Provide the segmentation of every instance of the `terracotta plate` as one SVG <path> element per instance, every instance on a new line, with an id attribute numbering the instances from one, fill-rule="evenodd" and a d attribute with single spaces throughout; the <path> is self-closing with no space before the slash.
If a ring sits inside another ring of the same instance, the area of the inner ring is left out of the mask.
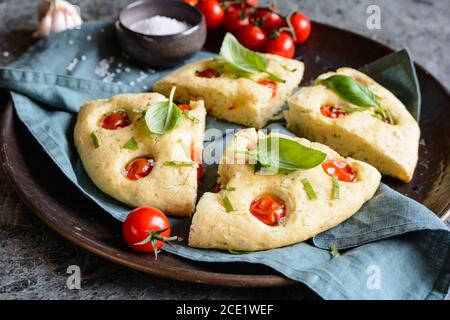
<path id="1" fill-rule="evenodd" d="M 163 253 L 156 262 L 145 255 L 135 254 L 126 247 L 121 238 L 121 224 L 100 209 L 86 198 L 67 180 L 25 128 L 18 120 L 9 97 L 5 95 L 1 101 L 3 106 L 0 121 L 1 130 L 0 135 L 2 165 L 7 177 L 25 203 L 44 221 L 53 229 L 76 244 L 109 260 L 146 272 L 160 276 L 186 281 L 228 286 L 246 286 L 250 287 L 290 285 L 294 282 L 263 266 L 243 264 L 217 264 L 198 263 Z M 425 144 L 420 146 L 420 161 L 413 181 L 407 185 L 391 179 L 383 180 L 397 190 L 425 204 L 438 215 L 443 218 L 449 208 L 450 196 L 450 125 L 450 94 L 437 80 L 421 67 L 416 66 L 423 95 L 421 121 L 422 134 Z M 326 25 L 314 23 L 312 38 L 298 50 L 301 59 L 306 63 L 305 84 L 321 73 L 342 66 L 361 67 L 393 51 L 378 43 L 358 35 Z M 206 47 L 210 50 L 218 50 L 221 34 L 211 34 Z"/>

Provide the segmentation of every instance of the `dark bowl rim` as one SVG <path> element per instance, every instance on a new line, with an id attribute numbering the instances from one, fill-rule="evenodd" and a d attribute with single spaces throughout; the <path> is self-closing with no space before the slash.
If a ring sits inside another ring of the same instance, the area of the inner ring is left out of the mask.
<path id="1" fill-rule="evenodd" d="M 197 8 L 186 3 L 182 1 L 170 0 L 164 0 L 170 5 L 169 3 L 178 3 L 184 6 L 190 10 L 194 9 L 194 11 L 200 16 L 200 21 L 189 28 L 183 31 L 177 33 L 164 35 L 151 35 L 138 32 L 131 29 L 124 23 L 122 21 L 122 16 L 125 11 L 133 7 L 147 3 L 150 4 L 152 0 L 139 0 L 131 3 L 121 9 L 118 15 L 117 20 L 122 28 L 131 33 L 137 36 L 149 38 L 159 38 L 157 39 L 170 38 L 183 36 L 187 36 L 196 32 L 201 26 L 205 21 L 203 14 Z"/>

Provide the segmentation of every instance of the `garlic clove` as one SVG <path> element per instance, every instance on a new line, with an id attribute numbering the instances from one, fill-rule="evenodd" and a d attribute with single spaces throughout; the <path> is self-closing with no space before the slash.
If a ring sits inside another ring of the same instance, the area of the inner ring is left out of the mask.
<path id="1" fill-rule="evenodd" d="M 79 27 L 83 22 L 80 15 L 80 11 L 79 7 L 75 6 L 64 0 L 46 0 L 38 6 L 38 16 L 40 23 L 40 25 L 36 33 L 37 36 L 48 36 L 49 34 L 59 32 L 68 29 Z"/>

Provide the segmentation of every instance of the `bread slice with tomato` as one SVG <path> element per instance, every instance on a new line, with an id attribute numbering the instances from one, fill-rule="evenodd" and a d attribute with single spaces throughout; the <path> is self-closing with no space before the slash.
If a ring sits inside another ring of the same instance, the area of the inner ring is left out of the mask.
<path id="1" fill-rule="evenodd" d="M 344 158 L 327 146 L 299 138 L 293 138 L 277 133 L 266 135 L 253 129 L 244 129 L 237 133 L 225 151 L 219 166 L 219 186 L 215 193 L 207 192 L 201 197 L 193 217 L 189 237 L 189 246 L 201 248 L 212 248 L 229 250 L 250 251 L 264 250 L 286 246 L 306 240 L 343 222 L 359 210 L 364 203 L 373 197 L 379 185 L 381 176 L 377 169 L 366 163 L 350 158 Z M 265 156 L 262 146 L 267 140 L 280 145 L 279 154 L 271 160 Z M 258 161 L 252 161 L 257 153 L 264 166 Z M 269 170 L 266 163 L 276 163 L 275 167 Z M 309 169 L 295 169 L 302 166 Z"/>
<path id="2" fill-rule="evenodd" d="M 190 216 L 195 208 L 198 174 L 201 174 L 202 148 L 206 113 L 203 101 L 193 101 L 181 107 L 185 110 L 182 114 L 178 124 L 171 130 L 162 134 L 151 133 L 146 125 L 145 114 L 148 108 L 159 102 L 167 101 L 166 97 L 158 93 L 146 93 L 144 94 L 124 94 L 115 96 L 110 99 L 88 101 L 80 109 L 74 131 L 74 141 L 85 170 L 96 186 L 105 193 L 118 200 L 133 207 L 155 207 L 170 215 L 183 216 Z"/>
<path id="3" fill-rule="evenodd" d="M 324 74 L 319 77 L 315 85 L 303 88 L 288 100 L 289 108 L 285 113 L 288 128 L 299 136 L 328 145 L 343 155 L 364 161 L 374 166 L 382 173 L 406 182 L 412 179 L 418 159 L 418 151 L 420 132 L 418 124 L 400 100 L 391 92 L 366 75 L 356 70 L 349 68 L 341 68 L 336 71 Z M 329 84 L 323 81 L 337 75 L 349 77 L 362 86 L 357 90 L 365 92 L 379 104 L 375 107 L 369 107 L 361 108 L 351 103 L 332 87 L 342 85 L 339 83 Z M 383 116 L 384 112 L 388 117 Z"/>
<path id="4" fill-rule="evenodd" d="M 304 64 L 299 61 L 269 54 L 261 54 L 268 62 L 267 70 L 284 81 L 277 81 L 270 78 L 267 73 L 249 74 L 244 76 L 215 59 L 202 60 L 182 67 L 174 71 L 154 84 L 153 90 L 168 96 L 172 86 L 177 86 L 177 91 L 174 99 L 181 102 L 200 99 L 204 100 L 207 111 L 212 116 L 249 127 L 261 128 L 265 126 L 271 117 L 279 111 L 293 91 L 299 84 L 303 76 Z"/>

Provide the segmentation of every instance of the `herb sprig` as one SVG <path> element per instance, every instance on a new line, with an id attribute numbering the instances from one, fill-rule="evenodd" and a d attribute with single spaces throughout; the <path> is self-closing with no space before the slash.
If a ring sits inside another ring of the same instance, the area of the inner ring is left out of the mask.
<path id="1" fill-rule="evenodd" d="M 223 60 L 233 68 L 244 73 L 253 74 L 266 73 L 271 80 L 284 83 L 285 80 L 272 73 L 267 70 L 268 62 L 264 56 L 258 53 L 248 49 L 241 45 L 235 37 L 231 33 L 227 33 L 224 38 L 220 51 L 220 55 Z"/>
<path id="2" fill-rule="evenodd" d="M 172 87 L 169 97 L 168 101 L 157 102 L 149 106 L 149 107 L 145 115 L 145 121 L 150 132 L 156 134 L 163 134 L 171 130 L 178 125 L 182 112 L 175 103 L 173 103 L 174 94 L 175 94 L 176 87 Z"/>
<path id="3" fill-rule="evenodd" d="M 318 150 L 306 147 L 294 140 L 278 136 L 271 136 L 260 139 L 255 150 L 253 151 L 243 151 L 243 153 L 249 156 L 253 163 L 256 163 L 255 170 L 260 174 L 267 175 L 271 175 L 279 173 L 289 173 L 301 169 L 310 169 L 317 166 L 325 160 L 326 154 Z"/>
<path id="4" fill-rule="evenodd" d="M 337 74 L 324 79 L 319 80 L 318 83 L 324 85 L 335 93 L 340 97 L 355 106 L 353 107 L 343 109 L 344 112 L 348 112 L 363 111 L 373 107 L 375 112 L 375 116 L 381 120 L 386 121 L 390 124 L 394 124 L 393 118 L 389 110 L 381 106 L 375 94 L 366 86 L 358 82 L 348 75 Z"/>

